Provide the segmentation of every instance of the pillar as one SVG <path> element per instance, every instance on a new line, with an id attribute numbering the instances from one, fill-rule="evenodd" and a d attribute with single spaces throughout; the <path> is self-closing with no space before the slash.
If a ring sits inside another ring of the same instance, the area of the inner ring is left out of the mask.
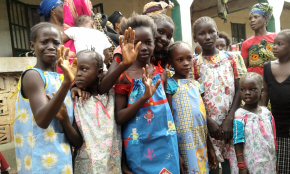
<path id="1" fill-rule="evenodd" d="M 175 5 L 173 11 L 172 17 L 175 24 L 176 29 L 174 37 L 175 42 L 176 41 L 182 41 L 186 42 L 191 45 L 192 45 L 192 32 L 191 19 L 191 15 L 190 8 L 194 0 L 173 0 L 173 1 Z"/>

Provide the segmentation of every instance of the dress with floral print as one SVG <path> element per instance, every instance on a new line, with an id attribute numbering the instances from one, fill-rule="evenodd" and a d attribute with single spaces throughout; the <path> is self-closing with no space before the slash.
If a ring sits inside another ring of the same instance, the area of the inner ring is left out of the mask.
<path id="1" fill-rule="evenodd" d="M 122 144 L 120 128 L 116 125 L 114 117 L 114 91 L 112 90 L 107 94 L 99 95 L 90 97 L 87 101 L 84 102 L 76 99 L 74 109 L 75 113 L 75 117 L 77 125 L 84 139 L 84 142 L 82 146 L 78 151 L 75 161 L 75 168 L 74 172 L 77 174 L 103 174 L 108 173 L 117 174 L 121 174 L 121 155 L 122 149 L 121 142 Z"/>
<path id="2" fill-rule="evenodd" d="M 244 156 L 247 167 L 250 173 L 259 174 L 276 174 L 276 159 L 275 136 L 275 124 L 274 119 L 270 111 L 265 107 L 261 107 L 261 110 L 259 114 L 252 113 L 242 108 L 238 109 L 235 114 L 233 133 L 234 135 L 234 144 L 244 143 Z"/>
<path id="3" fill-rule="evenodd" d="M 18 97 L 16 101 L 16 118 L 14 128 L 14 139 L 16 151 L 16 158 L 18 174 L 28 174 L 33 173 L 37 174 L 42 173 L 63 173 L 67 174 L 72 173 L 72 161 L 71 148 L 66 138 L 62 127 L 59 121 L 54 118 L 47 129 L 40 128 L 36 123 L 28 99 L 24 98 L 21 92 L 21 79 L 19 82 L 19 90 Z M 43 71 L 34 67 L 32 70 L 37 71 L 40 75 L 45 85 L 44 89 L 47 95 L 53 96 L 61 86 L 63 76 L 62 76 L 55 72 Z M 68 92 L 64 102 L 66 106 L 71 124 L 73 120 L 73 105 L 70 92 Z"/>

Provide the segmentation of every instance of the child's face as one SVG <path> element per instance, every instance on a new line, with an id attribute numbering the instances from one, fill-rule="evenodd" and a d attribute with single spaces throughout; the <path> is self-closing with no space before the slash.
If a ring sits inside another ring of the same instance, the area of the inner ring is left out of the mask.
<path id="1" fill-rule="evenodd" d="M 216 41 L 216 48 L 220 50 L 221 51 L 227 51 L 227 47 L 226 42 L 224 38 L 218 38 Z"/>
<path id="2" fill-rule="evenodd" d="M 97 67 L 97 63 L 96 59 L 89 54 L 84 54 L 86 53 L 82 54 L 82 57 L 78 57 L 78 67 L 76 78 L 75 80 L 77 87 L 83 90 L 85 90 L 89 87 L 92 87 L 97 82 L 97 78 L 99 74 L 100 73 L 98 68 Z"/>
<path id="3" fill-rule="evenodd" d="M 274 41 L 273 52 L 274 56 L 280 59 L 281 58 L 286 58 L 290 56 L 290 48 L 289 50 L 290 45 L 286 38 L 283 34 L 278 34 Z"/>
<path id="4" fill-rule="evenodd" d="M 255 104 L 259 102 L 261 94 L 261 88 L 258 84 L 256 80 L 253 78 L 245 78 L 241 83 L 240 89 L 241 88 L 240 92 L 242 100 L 246 103 L 244 104 Z"/>
<path id="5" fill-rule="evenodd" d="M 184 79 L 188 78 L 192 65 L 193 54 L 191 50 L 188 45 L 182 44 L 176 47 L 175 48 L 172 54 L 171 63 L 174 68 L 175 72 L 175 76 L 177 76 L 177 78 Z"/>
<path id="6" fill-rule="evenodd" d="M 155 45 L 154 44 L 154 39 L 153 34 L 151 28 L 147 27 L 139 27 L 134 29 L 135 31 L 135 44 L 136 44 L 140 41 L 142 42 L 141 45 L 140 51 L 139 51 L 137 59 L 138 61 L 144 63 L 144 64 L 148 64 L 152 56 Z"/>
<path id="7" fill-rule="evenodd" d="M 158 51 L 162 51 L 167 49 L 168 45 L 169 45 L 173 35 L 174 27 L 172 24 L 166 21 L 162 21 L 157 24 L 157 30 L 155 38 L 155 50 Z"/>
<path id="8" fill-rule="evenodd" d="M 34 50 L 36 57 L 40 60 L 45 64 L 50 66 L 51 65 L 55 64 L 57 59 L 57 48 L 60 46 L 61 42 L 61 37 L 60 33 L 56 28 L 52 27 L 47 27 L 49 28 L 43 28 L 38 31 L 35 41 L 32 41 L 31 44 L 31 49 Z"/>
<path id="9" fill-rule="evenodd" d="M 206 50 L 210 50 L 215 49 L 215 43 L 218 36 L 217 30 L 214 24 L 213 24 L 209 22 L 204 22 L 206 23 L 200 23 L 200 24 L 196 26 L 195 32 L 195 36 L 194 38 L 195 42 L 198 42 L 200 46 L 201 46 L 203 51 Z"/>
<path id="10" fill-rule="evenodd" d="M 265 26 L 267 22 L 266 23 L 266 18 L 260 15 L 256 14 L 250 14 L 249 18 L 250 24 L 251 29 L 255 31 L 261 28 L 265 27 Z"/>

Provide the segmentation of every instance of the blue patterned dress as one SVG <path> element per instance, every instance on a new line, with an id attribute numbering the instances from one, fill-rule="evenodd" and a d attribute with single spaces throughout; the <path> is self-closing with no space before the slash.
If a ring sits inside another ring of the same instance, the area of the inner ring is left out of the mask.
<path id="1" fill-rule="evenodd" d="M 19 84 L 19 92 L 16 104 L 16 119 L 14 127 L 14 137 L 16 152 L 17 169 L 19 174 L 27 174 L 31 173 L 40 174 L 45 174 L 72 173 L 72 158 L 70 146 L 66 138 L 62 127 L 60 123 L 57 119 L 53 119 L 48 128 L 44 129 L 40 128 L 36 123 L 28 99 L 24 98 L 21 92 L 21 78 Z M 63 76 L 62 76 L 55 72 L 43 71 L 34 67 L 32 70 L 37 71 L 40 75 L 45 85 L 44 89 L 47 94 L 52 96 L 60 87 L 62 82 Z M 73 106 L 70 91 L 64 101 L 71 123 L 73 120 Z M 24 75 L 28 70 L 23 73 Z"/>
<path id="2" fill-rule="evenodd" d="M 199 83 L 193 80 L 187 79 L 181 79 L 177 80 L 170 78 L 168 82 L 166 93 L 172 95 L 172 108 L 173 114 L 178 136 L 179 148 L 180 153 L 184 160 L 188 170 L 187 169 L 186 173 L 193 174 L 199 173 L 200 174 L 205 174 L 209 172 L 208 163 L 207 150 L 207 146 L 206 142 L 207 138 L 207 127 L 206 114 L 205 107 L 200 94 L 199 89 Z"/>
<path id="3" fill-rule="evenodd" d="M 174 121 L 172 115 L 165 93 L 163 85 L 160 84 L 156 92 L 138 112 L 135 118 L 128 122 L 123 128 L 123 136 L 124 146 L 127 162 L 133 173 L 144 174 L 180 174 L 178 145 L 176 131 Z M 136 102 L 144 95 L 146 88 L 141 79 L 134 79 L 129 94 L 128 107 Z M 158 80 L 161 80 L 161 75 L 157 74 L 153 79 L 154 86 Z"/>

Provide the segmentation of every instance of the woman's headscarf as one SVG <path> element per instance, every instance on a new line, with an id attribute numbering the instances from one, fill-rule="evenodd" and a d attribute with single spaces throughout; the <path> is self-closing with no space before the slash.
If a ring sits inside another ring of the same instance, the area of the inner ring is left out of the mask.
<path id="1" fill-rule="evenodd" d="M 63 2 L 60 0 L 42 0 L 42 3 L 41 1 L 39 9 L 40 11 L 40 15 L 44 16 L 46 20 L 49 20 L 51 15 L 51 11 L 59 6 L 63 5 Z"/>
<path id="2" fill-rule="evenodd" d="M 257 14 L 265 17 L 267 20 L 271 18 L 272 14 L 272 6 L 271 6 L 267 3 L 257 3 L 259 4 L 255 4 L 252 8 L 250 14 Z"/>

